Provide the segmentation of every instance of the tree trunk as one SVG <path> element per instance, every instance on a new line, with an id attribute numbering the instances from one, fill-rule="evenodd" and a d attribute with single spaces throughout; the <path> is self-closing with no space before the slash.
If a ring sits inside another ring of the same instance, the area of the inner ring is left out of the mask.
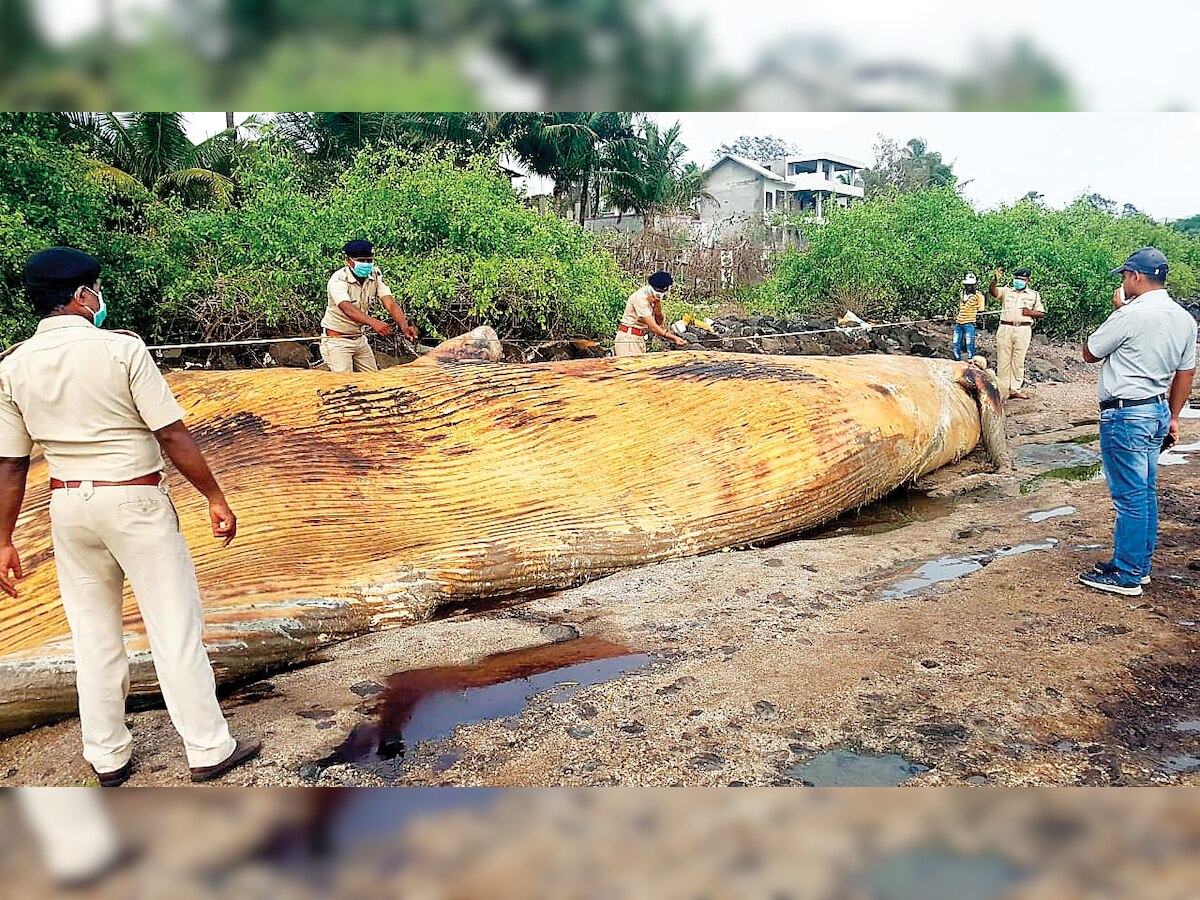
<path id="1" fill-rule="evenodd" d="M 589 172 L 585 170 L 582 177 L 580 192 L 579 223 L 582 227 L 585 223 L 587 206 L 589 198 Z"/>
<path id="2" fill-rule="evenodd" d="M 235 127 L 235 112 L 225 112 L 226 128 L 228 130 L 233 130 Z"/>

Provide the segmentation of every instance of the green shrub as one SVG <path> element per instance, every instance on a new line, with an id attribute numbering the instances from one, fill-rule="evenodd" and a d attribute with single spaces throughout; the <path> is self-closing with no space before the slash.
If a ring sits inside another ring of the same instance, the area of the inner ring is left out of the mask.
<path id="1" fill-rule="evenodd" d="M 1134 249 L 1149 244 L 1161 248 L 1171 262 L 1169 288 L 1177 297 L 1200 294 L 1200 241 L 1139 215 L 1116 217 L 1082 198 L 1063 210 L 1050 210 L 1028 201 L 978 214 L 950 188 L 881 196 L 846 209 L 832 208 L 825 224 L 806 226 L 807 250 L 787 252 L 778 262 L 774 272 L 750 297 L 748 305 L 757 311 L 796 312 L 829 312 L 848 307 L 862 315 L 883 319 L 930 317 L 955 311 L 963 273 L 974 270 L 985 286 L 995 266 L 1004 267 L 1007 276 L 1023 264 L 1031 269 L 1033 285 L 1043 294 L 1047 305 L 1046 330 L 1058 337 L 1075 337 L 1101 322 L 1111 310 L 1111 295 L 1117 281 L 1107 273 Z"/>
<path id="2" fill-rule="evenodd" d="M 85 160 L 51 136 L 13 127 L 0 132 L 0 155 L 19 160 L 18 166 L 0 168 L 0 302 L 0 339 L 6 343 L 28 335 L 35 323 L 21 296 L 22 269 L 29 252 L 61 242 L 95 253 L 104 264 L 103 281 L 114 327 L 131 327 L 153 339 L 216 340 L 314 332 L 324 310 L 327 279 L 343 262 L 342 246 L 347 239 L 367 236 L 376 244 L 378 264 L 401 305 L 426 334 L 445 337 L 479 324 L 490 324 L 506 335 L 599 336 L 611 331 L 632 284 L 594 236 L 561 219 L 526 208 L 491 159 L 481 157 L 460 166 L 441 154 L 414 155 L 395 149 L 363 150 L 340 175 L 316 168 L 280 141 L 268 138 L 248 146 L 239 164 L 237 203 L 228 207 L 189 208 L 177 199 L 113 197 L 87 177 Z"/>

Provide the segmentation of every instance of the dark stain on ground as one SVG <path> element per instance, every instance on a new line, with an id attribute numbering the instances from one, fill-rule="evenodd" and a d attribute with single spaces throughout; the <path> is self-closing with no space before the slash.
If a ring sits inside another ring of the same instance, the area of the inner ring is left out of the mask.
<path id="1" fill-rule="evenodd" d="M 1178 723 L 1200 717 L 1200 664 L 1190 660 L 1173 659 L 1165 660 L 1146 657 L 1131 669 L 1132 688 L 1126 696 L 1099 704 L 1100 711 L 1110 719 L 1110 737 L 1147 767 L 1159 769 L 1165 760 L 1175 757 L 1200 754 L 1200 734 L 1179 729 Z"/>
<path id="2" fill-rule="evenodd" d="M 551 702 L 564 700 L 580 688 L 606 681 L 651 662 L 651 656 L 632 653 L 621 645 L 597 637 L 588 636 L 489 656 L 472 665 L 435 667 L 402 672 L 390 677 L 386 688 L 372 709 L 378 716 L 377 724 L 359 724 L 331 754 L 301 770 L 306 777 L 319 777 L 321 771 L 333 765 L 354 764 L 385 776 L 398 774 L 396 764 L 412 758 L 421 743 L 450 737 L 459 725 L 478 723 L 520 714 L 534 694 L 555 690 Z"/>
<path id="3" fill-rule="evenodd" d="M 651 370 L 647 374 L 659 379 L 708 382 L 726 380 L 817 383 L 824 380 L 793 364 L 786 364 L 765 358 L 748 359 L 732 357 L 706 359 L 687 359 Z"/>
<path id="4" fill-rule="evenodd" d="M 1174 487 L 1164 488 L 1160 486 L 1158 490 L 1160 518 L 1173 521 L 1182 525 L 1193 527 L 1200 527 L 1200 491 Z"/>

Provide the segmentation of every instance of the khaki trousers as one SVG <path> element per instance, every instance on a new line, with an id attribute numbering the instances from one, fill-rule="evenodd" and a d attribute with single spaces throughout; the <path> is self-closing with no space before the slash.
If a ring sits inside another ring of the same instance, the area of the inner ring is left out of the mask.
<path id="1" fill-rule="evenodd" d="M 121 848 L 118 837 L 104 804 L 101 791 L 87 788 L 19 788 L 16 792 L 18 804 L 40 847 L 49 872 L 56 880 L 69 881 L 94 876 L 116 860 Z"/>
<path id="2" fill-rule="evenodd" d="M 79 487 L 51 490 L 50 512 L 56 568 L 64 610 L 72 633 L 84 757 L 100 773 L 118 770 L 130 759 L 133 741 L 124 721 L 129 682 L 129 659 L 124 645 L 121 608 L 123 583 L 128 577 L 144 623 L 159 684 L 174 727 L 184 741 L 189 767 L 208 767 L 224 761 L 236 747 L 216 698 L 214 675 L 203 644 L 202 606 L 194 567 L 166 486 L 96 486 L 84 481 Z"/>
<path id="3" fill-rule="evenodd" d="M 647 352 L 646 336 L 636 336 L 624 331 L 617 331 L 614 346 L 614 356 L 619 357 L 642 355 Z"/>
<path id="4" fill-rule="evenodd" d="M 364 335 L 356 338 L 331 337 L 327 335 L 321 338 L 320 349 L 322 357 L 331 372 L 349 373 L 354 372 L 369 372 L 378 371 L 378 365 L 375 356 Z"/>
<path id="5" fill-rule="evenodd" d="M 1023 385 L 1026 355 L 1032 339 L 1032 328 L 1028 326 L 1016 326 L 1000 324 L 997 330 L 996 340 L 997 356 L 997 386 L 1002 400 L 1006 398 L 1012 393 L 1020 391 Z"/>

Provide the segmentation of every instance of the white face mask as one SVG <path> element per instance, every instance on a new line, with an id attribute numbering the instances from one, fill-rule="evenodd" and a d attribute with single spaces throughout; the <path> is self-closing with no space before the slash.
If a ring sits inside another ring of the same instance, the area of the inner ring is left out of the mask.
<path id="1" fill-rule="evenodd" d="M 649 287 L 651 295 L 661 300 L 663 298 L 667 295 L 665 291 L 660 291 L 652 287 Z"/>

